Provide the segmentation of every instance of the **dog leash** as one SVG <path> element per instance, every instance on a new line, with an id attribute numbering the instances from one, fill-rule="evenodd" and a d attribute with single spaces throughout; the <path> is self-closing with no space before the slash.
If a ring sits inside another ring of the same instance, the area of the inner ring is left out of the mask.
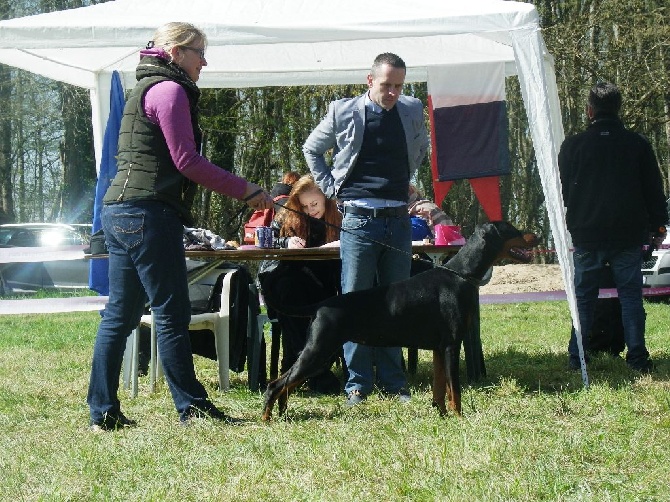
<path id="1" fill-rule="evenodd" d="M 392 246 L 362 234 L 349 230 L 347 230 L 339 226 L 311 216 L 309 214 L 284 206 L 277 202 L 272 202 L 280 209 L 287 210 L 330 227 L 334 228 L 340 232 L 343 232 L 368 241 L 394 251 L 410 256 L 413 260 L 431 264 L 434 267 L 443 268 L 452 272 L 460 277 L 456 272 L 440 264 L 435 263 L 429 259 L 422 258 L 418 255 Z"/>
<path id="2" fill-rule="evenodd" d="M 230 224 L 249 208 L 247 205 L 244 205 L 232 215 L 226 223 L 225 226 L 229 226 Z M 254 192 L 245 198 L 241 199 L 243 202 L 247 202 L 255 197 L 264 191 L 263 189 L 259 189 Z"/>
<path id="3" fill-rule="evenodd" d="M 440 268 L 446 270 L 467 282 L 478 287 L 481 285 L 481 281 L 460 274 L 452 269 L 441 264 L 436 263 L 432 260 L 423 258 L 416 254 L 399 249 L 356 232 L 344 229 L 342 227 L 311 216 L 306 213 L 292 209 L 281 204 L 273 200 L 273 204 L 278 209 L 287 210 L 330 227 L 334 228 L 340 232 L 345 232 L 386 248 L 390 250 L 405 254 L 410 256 L 412 260 L 429 264 L 434 268 Z M 228 224 L 241 215 L 247 209 L 247 206 L 243 206 L 230 218 Z M 243 200 L 249 200 L 262 191 L 258 191 Z"/>
<path id="4" fill-rule="evenodd" d="M 311 216 L 305 213 L 282 205 L 276 202 L 272 203 L 282 209 L 287 210 L 334 228 L 342 232 L 348 233 L 355 236 L 397 252 L 411 256 L 412 260 L 430 264 L 434 268 L 440 268 L 447 271 L 468 283 L 478 288 L 481 286 L 482 280 L 463 275 L 452 269 L 442 264 L 435 263 L 434 260 L 422 258 L 417 254 L 407 252 L 353 231 L 346 230 L 339 226 Z"/>

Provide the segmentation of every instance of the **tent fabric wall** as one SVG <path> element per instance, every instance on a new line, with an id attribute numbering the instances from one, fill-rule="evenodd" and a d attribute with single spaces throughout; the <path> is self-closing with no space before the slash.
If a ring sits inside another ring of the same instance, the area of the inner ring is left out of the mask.
<path id="1" fill-rule="evenodd" d="M 529 122 L 540 176 L 555 247 L 562 273 L 569 307 L 577 338 L 583 383 L 587 388 L 589 384 L 582 341 L 582 335 L 577 308 L 574 286 L 574 266 L 571 253 L 572 245 L 571 237 L 567 229 L 557 157 L 564 135 L 560 114 L 560 109 L 553 60 L 545 58 L 543 67 L 535 67 L 541 54 L 546 52 L 539 30 L 524 29 L 516 31 L 512 36 L 514 50 L 519 60 L 530 66 L 527 71 L 520 71 L 518 76 Z M 545 121 L 545 115 L 550 115 L 553 120 Z"/>
<path id="2" fill-rule="evenodd" d="M 379 52 L 397 52 L 408 64 L 407 81 L 426 81 L 428 67 L 463 63 L 504 62 L 506 76 L 519 75 L 541 178 L 550 216 L 550 223 L 569 297 L 574 298 L 571 279 L 573 274 L 558 175 L 557 154 L 563 134 L 551 56 L 547 52 L 542 39 L 537 11 L 531 3 L 496 0 L 471 0 L 464 2 L 437 0 L 367 0 L 364 9 L 358 0 L 190 0 L 186 10 L 182 0 L 117 0 L 87 7 L 0 21 L 0 62 L 91 90 L 96 158 L 100 161 L 104 129 L 109 111 L 109 92 L 112 71 L 118 70 L 125 89 L 132 87 L 139 49 L 145 46 L 157 26 L 176 19 L 192 22 L 208 35 L 207 66 L 200 76 L 199 87 L 242 87 L 363 83 L 371 62 Z M 571 311 L 576 322 L 575 307 L 571 301 Z"/>

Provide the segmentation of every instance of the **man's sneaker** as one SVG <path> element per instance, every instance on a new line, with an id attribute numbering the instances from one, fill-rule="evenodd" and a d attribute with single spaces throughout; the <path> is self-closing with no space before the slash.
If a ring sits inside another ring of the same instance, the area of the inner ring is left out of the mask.
<path id="1" fill-rule="evenodd" d="M 136 426 L 138 422 L 127 418 L 124 414 L 119 411 L 117 414 L 105 413 L 102 420 L 98 421 L 91 421 L 90 426 L 90 430 L 94 432 L 115 431 Z"/>
<path id="2" fill-rule="evenodd" d="M 349 393 L 345 404 L 349 407 L 355 406 L 365 401 L 366 397 L 358 390 L 354 390 Z"/>
<path id="3" fill-rule="evenodd" d="M 380 390 L 380 397 L 387 399 L 398 399 L 400 403 L 408 403 L 411 399 L 411 394 L 409 390 L 405 388 L 403 388 L 394 392 L 388 392 L 384 390 Z"/>
<path id="4" fill-rule="evenodd" d="M 242 423 L 242 420 L 227 415 L 216 407 L 213 403 L 207 402 L 200 406 L 191 405 L 180 418 L 180 424 L 183 426 L 189 426 L 192 422 L 193 419 L 210 419 L 222 422 L 223 423 L 231 425 L 238 425 Z"/>
<path id="5" fill-rule="evenodd" d="M 398 393 L 398 398 L 400 403 L 408 403 L 411 399 L 411 395 L 408 389 L 401 389 Z"/>

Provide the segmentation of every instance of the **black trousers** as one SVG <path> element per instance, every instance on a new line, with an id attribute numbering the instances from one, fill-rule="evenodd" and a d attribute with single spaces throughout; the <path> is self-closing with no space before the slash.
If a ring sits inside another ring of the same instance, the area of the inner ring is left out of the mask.
<path id="1" fill-rule="evenodd" d="M 324 300 L 340 293 L 340 281 L 341 265 L 340 260 L 307 260 L 303 261 L 282 261 L 277 264 L 276 268 L 259 276 L 266 305 L 277 313 L 277 318 L 281 327 L 283 355 L 280 368 L 282 373 L 292 366 L 305 345 L 311 318 L 289 316 L 283 313 L 288 307 L 310 305 Z"/>

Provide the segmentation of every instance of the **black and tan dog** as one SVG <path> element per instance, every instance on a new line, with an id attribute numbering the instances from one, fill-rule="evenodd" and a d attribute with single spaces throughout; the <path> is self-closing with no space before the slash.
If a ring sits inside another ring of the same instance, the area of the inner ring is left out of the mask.
<path id="1" fill-rule="evenodd" d="M 530 261 L 530 249 L 538 243 L 535 234 L 523 234 L 506 222 L 494 222 L 478 226 L 467 242 L 445 266 L 432 269 L 392 285 L 348 293 L 305 308 L 303 314 L 310 312 L 314 317 L 306 345 L 294 365 L 277 379 L 269 383 L 264 396 L 263 420 L 270 420 L 275 401 L 279 399 L 280 414 L 285 411 L 288 394 L 307 379 L 324 370 L 345 341 L 351 341 L 376 346 L 401 346 L 433 350 L 433 403 L 444 416 L 447 412 L 445 394 L 449 400 L 449 408 L 461 415 L 461 395 L 459 375 L 460 350 L 464 338 L 470 332 L 477 305 L 473 300 L 476 289 L 487 271 L 496 260 L 504 259 L 525 263 Z"/>

